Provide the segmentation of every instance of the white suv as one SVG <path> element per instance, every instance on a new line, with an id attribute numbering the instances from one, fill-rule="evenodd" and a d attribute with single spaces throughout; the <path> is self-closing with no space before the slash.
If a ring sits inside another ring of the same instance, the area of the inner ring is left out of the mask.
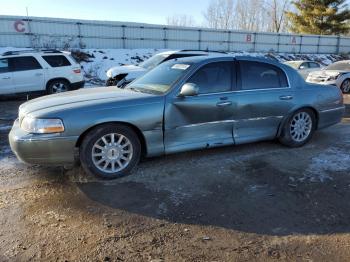
<path id="1" fill-rule="evenodd" d="M 25 50 L 21 51 L 10 51 L 0 55 L 0 95 L 19 93 L 25 93 L 37 91 L 45 91 L 49 94 L 57 93 L 82 88 L 84 85 L 84 79 L 80 65 L 67 53 L 62 52 L 55 50 L 42 50 L 38 51 L 32 50 Z"/>

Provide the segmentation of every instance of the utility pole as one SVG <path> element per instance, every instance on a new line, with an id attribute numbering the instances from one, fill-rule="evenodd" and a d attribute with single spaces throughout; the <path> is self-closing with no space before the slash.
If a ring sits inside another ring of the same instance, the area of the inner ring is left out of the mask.
<path id="1" fill-rule="evenodd" d="M 30 8 L 26 7 L 26 11 L 27 21 L 28 29 L 29 37 L 31 48 L 35 49 L 34 48 L 33 40 L 32 36 L 31 27 L 29 16 L 29 9 Z"/>

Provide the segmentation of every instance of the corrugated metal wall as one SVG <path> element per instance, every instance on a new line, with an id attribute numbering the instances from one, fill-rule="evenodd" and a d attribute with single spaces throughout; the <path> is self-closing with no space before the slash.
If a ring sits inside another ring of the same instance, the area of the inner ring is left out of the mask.
<path id="1" fill-rule="evenodd" d="M 213 30 L 200 28 L 185 28 L 155 25 L 132 23 L 82 20 L 49 18 L 29 18 L 17 16 L 0 16 L 0 46 L 47 48 L 111 48 L 115 49 L 124 48 L 130 48 L 185 49 L 231 51 L 266 52 L 309 53 L 323 53 L 327 54 L 338 53 L 350 53 L 350 38 L 334 36 L 294 35 L 287 34 L 259 33 L 236 31 Z"/>

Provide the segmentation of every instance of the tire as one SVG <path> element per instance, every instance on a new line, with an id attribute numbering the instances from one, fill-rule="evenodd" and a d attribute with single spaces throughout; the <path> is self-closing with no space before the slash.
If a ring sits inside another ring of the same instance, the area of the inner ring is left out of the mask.
<path id="1" fill-rule="evenodd" d="M 118 82 L 115 78 L 109 78 L 106 83 L 106 86 L 116 86 Z"/>
<path id="2" fill-rule="evenodd" d="M 316 117 L 313 111 L 309 109 L 302 109 L 293 113 L 293 114 L 286 122 L 283 127 L 281 135 L 279 138 L 280 143 L 286 146 L 294 148 L 301 147 L 308 143 L 311 139 L 316 129 Z"/>
<path id="3" fill-rule="evenodd" d="M 100 178 L 109 180 L 119 178 L 128 175 L 136 167 L 140 160 L 141 152 L 141 143 L 136 133 L 130 128 L 124 125 L 116 124 L 104 124 L 106 125 L 99 126 L 91 130 L 84 138 L 80 147 L 80 160 L 83 168 L 88 174 L 96 176 Z"/>
<path id="4" fill-rule="evenodd" d="M 70 89 L 70 83 L 67 81 L 62 79 L 58 79 L 50 82 L 47 88 L 47 93 L 50 94 L 55 94 L 69 91 Z"/>
<path id="5" fill-rule="evenodd" d="M 341 91 L 344 93 L 342 94 L 346 94 L 350 93 L 350 79 L 346 79 L 346 81 L 345 79 L 341 86 Z"/>

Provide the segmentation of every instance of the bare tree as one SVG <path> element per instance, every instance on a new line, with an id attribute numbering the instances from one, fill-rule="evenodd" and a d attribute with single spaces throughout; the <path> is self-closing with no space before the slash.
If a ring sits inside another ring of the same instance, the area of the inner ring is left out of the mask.
<path id="1" fill-rule="evenodd" d="M 270 21 L 268 29 L 268 31 L 274 32 L 278 33 L 286 30 L 287 26 L 286 27 L 287 22 L 286 15 L 285 16 L 286 11 L 288 11 L 290 7 L 290 1 L 288 0 L 266 0 L 264 8 L 267 14 Z"/>
<path id="2" fill-rule="evenodd" d="M 254 31 L 262 31 L 265 29 L 266 23 L 265 21 L 266 17 L 262 7 L 264 6 L 264 0 L 237 0 L 235 8 L 235 29 Z"/>
<path id="3" fill-rule="evenodd" d="M 204 18 L 204 25 L 210 28 L 219 29 L 232 29 L 234 24 L 234 1 L 232 0 L 211 0 L 211 1 L 207 9 L 203 14 Z"/>
<path id="4" fill-rule="evenodd" d="M 196 26 L 196 23 L 193 17 L 189 15 L 183 14 L 175 14 L 175 15 L 167 17 L 166 22 L 167 20 L 167 25 L 185 27 L 192 27 Z"/>

